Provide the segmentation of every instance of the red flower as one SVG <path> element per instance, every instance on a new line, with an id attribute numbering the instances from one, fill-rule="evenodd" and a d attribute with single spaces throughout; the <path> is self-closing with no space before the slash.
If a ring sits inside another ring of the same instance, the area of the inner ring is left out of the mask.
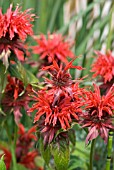
<path id="1" fill-rule="evenodd" d="M 27 37 L 27 35 L 31 35 L 33 34 L 31 21 L 35 20 L 33 19 L 34 15 L 29 13 L 31 9 L 27 9 L 27 10 L 23 12 L 19 11 L 22 9 L 17 6 L 15 10 L 16 11 L 12 11 L 12 5 L 9 6 L 11 7 L 7 10 L 6 14 L 2 14 L 1 8 L 0 11 L 0 46 L 0 54 L 2 54 L 3 61 L 6 66 L 8 65 L 8 59 L 9 55 L 8 51 L 14 52 L 17 56 L 19 60 L 23 60 L 25 58 L 20 58 L 20 56 L 18 54 L 17 50 L 21 50 L 21 51 L 25 52 L 25 50 L 24 45 L 20 42 L 20 38 L 21 40 L 25 40 Z"/>
<path id="2" fill-rule="evenodd" d="M 11 7 L 7 10 L 6 14 L 3 15 L 1 9 L 0 12 L 0 16 L 1 20 L 0 25 L 0 38 L 5 37 L 9 36 L 8 37 L 8 39 L 11 40 L 16 37 L 18 37 L 23 40 L 25 40 L 27 36 L 28 35 L 32 35 L 33 33 L 32 28 L 32 24 L 30 22 L 34 20 L 33 18 L 34 14 L 29 14 L 29 13 L 31 9 L 27 9 L 27 10 L 23 12 L 19 11 L 22 9 L 17 6 L 15 10 L 16 11 L 12 11 L 12 5 L 9 6 Z"/>
<path id="3" fill-rule="evenodd" d="M 27 131 L 25 131 L 25 129 L 23 125 L 21 124 L 19 124 L 19 128 L 18 135 L 19 135 L 17 140 L 15 154 L 17 163 L 20 164 L 21 164 L 25 167 L 31 170 L 41 170 L 41 169 L 43 170 L 43 168 L 37 166 L 35 160 L 35 159 L 38 155 L 38 151 L 35 149 L 34 148 L 35 141 L 37 140 L 36 136 L 34 134 L 36 131 L 36 127 L 34 126 Z M 12 162 L 12 156 L 9 150 L 4 147 L 5 146 L 0 146 L 0 150 L 4 153 L 3 154 L 0 155 L 1 157 L 4 154 L 5 154 L 5 161 L 7 169 L 8 170 L 9 170 L 10 166 Z"/>
<path id="4" fill-rule="evenodd" d="M 103 138 L 106 143 L 108 138 L 108 133 L 109 129 L 114 129 L 114 127 L 112 124 L 112 118 L 114 107 L 114 86 L 112 86 L 106 95 L 101 97 L 99 87 L 97 87 L 94 83 L 94 87 L 95 91 L 93 93 L 92 91 L 86 92 L 85 102 L 86 108 L 85 106 L 86 113 L 84 113 L 82 114 L 80 124 L 81 122 L 82 127 L 89 127 L 89 135 L 88 133 L 86 140 L 86 144 L 89 141 L 94 139 L 99 135 Z"/>
<path id="5" fill-rule="evenodd" d="M 24 165 L 25 167 L 30 169 L 33 170 L 38 170 L 40 169 L 36 166 L 35 161 L 36 156 L 38 156 L 38 152 L 36 151 L 31 151 L 29 152 L 25 154 L 27 155 L 23 155 L 21 158 L 21 161 L 19 163 Z"/>
<path id="6" fill-rule="evenodd" d="M 73 58 L 74 56 L 74 55 L 71 51 L 70 49 L 72 44 L 67 41 L 65 41 L 61 34 L 48 34 L 47 38 L 43 35 L 40 36 L 40 38 L 36 37 L 35 38 L 35 39 L 38 44 L 37 46 L 33 46 L 32 48 L 34 53 L 39 54 L 40 54 L 40 59 L 42 59 L 46 60 L 49 65 L 52 61 L 52 59 L 54 59 L 58 62 L 61 61 L 67 63 L 67 57 Z"/>
<path id="7" fill-rule="evenodd" d="M 24 86 L 22 82 L 18 79 L 13 77 L 8 76 L 8 83 L 5 89 L 5 94 L 3 99 L 2 102 L 4 110 L 5 112 L 9 111 L 8 112 L 13 108 L 14 112 L 15 121 L 18 125 L 20 119 L 22 115 L 20 111 L 20 110 L 23 106 L 27 111 L 29 108 L 28 104 L 30 99 L 28 95 L 28 91 L 29 92 L 31 87 L 28 86 L 26 89 L 27 90 L 24 90 Z"/>
<path id="8" fill-rule="evenodd" d="M 40 117 L 44 116 L 45 118 L 45 125 L 53 125 L 51 126 L 55 127 L 59 125 L 63 130 L 70 128 L 70 123 L 71 123 L 73 118 L 77 120 L 78 120 L 78 116 L 77 115 L 80 111 L 81 113 L 80 104 L 77 102 L 72 102 L 72 98 L 67 94 L 63 92 L 61 93 L 59 98 L 58 99 L 55 103 L 53 103 L 55 95 L 54 94 L 54 90 L 48 90 L 48 92 L 42 90 L 35 94 L 37 95 L 32 98 L 36 101 L 36 103 L 32 105 L 34 106 L 28 111 L 30 112 L 34 112 L 32 111 L 37 110 L 36 117 L 35 115 L 34 122 L 35 122 L 39 121 Z"/>
<path id="9" fill-rule="evenodd" d="M 60 94 L 64 91 L 68 92 L 72 98 L 72 89 L 73 79 L 72 81 L 71 76 L 69 72 L 67 71 L 71 68 L 73 68 L 77 69 L 82 70 L 82 67 L 80 66 L 74 66 L 72 65 L 73 61 L 77 58 L 74 58 L 74 59 L 70 61 L 67 65 L 62 64 L 59 66 L 55 60 L 53 60 L 53 64 L 49 66 L 43 67 L 42 70 L 47 70 L 48 72 L 51 76 L 52 80 L 51 80 L 47 78 L 45 78 L 46 82 L 51 85 L 52 85 L 52 88 L 55 89 L 54 95 L 55 93 L 55 98 L 53 103 L 55 103 L 58 99 Z"/>
<path id="10" fill-rule="evenodd" d="M 78 66 L 73 66 L 72 63 L 75 59 L 75 58 L 66 65 L 62 64 L 59 66 L 55 60 L 53 60 L 53 64 L 49 66 L 43 68 L 43 70 L 47 70 L 51 76 L 52 79 L 50 81 L 47 77 L 45 79 L 47 83 L 47 90 L 46 88 L 38 92 L 34 91 L 35 95 L 33 96 L 33 100 L 36 102 L 29 111 L 30 112 L 37 111 L 34 120 L 34 122 L 38 122 L 38 126 L 40 127 L 40 123 L 43 128 L 42 130 L 41 128 L 41 132 L 44 138 L 44 142 L 45 144 L 48 140 L 48 143 L 52 142 L 53 139 L 57 130 L 63 128 L 61 129 L 66 130 L 70 128 L 72 122 L 78 120 L 78 114 L 82 112 L 81 107 L 83 104 L 80 97 L 82 93 L 80 87 L 79 89 L 78 83 L 74 83 L 72 82 L 70 72 L 69 74 L 68 69 L 73 68 L 82 69 L 82 67 Z M 44 121 L 43 122 L 43 123 L 40 122 Z"/>
<path id="11" fill-rule="evenodd" d="M 98 59 L 96 61 L 92 66 L 92 70 L 91 71 L 96 73 L 94 74 L 93 77 L 100 76 L 98 75 L 102 76 L 103 80 L 104 78 L 104 83 L 110 82 L 114 77 L 114 56 L 112 56 L 112 54 L 109 50 L 109 52 L 106 53 L 108 54 L 103 54 L 98 51 L 95 53 L 98 55 Z"/>
<path id="12" fill-rule="evenodd" d="M 33 147 L 34 146 L 34 142 L 38 139 L 37 138 L 34 133 L 36 132 L 36 126 L 34 126 L 27 131 L 25 131 L 25 129 L 23 125 L 21 124 L 19 124 L 19 129 L 18 133 L 19 135 L 16 146 L 16 154 L 17 162 L 24 165 L 26 167 L 33 170 L 34 169 L 36 168 L 35 159 L 37 155 L 38 157 L 38 152 L 36 150 L 30 151 Z"/>

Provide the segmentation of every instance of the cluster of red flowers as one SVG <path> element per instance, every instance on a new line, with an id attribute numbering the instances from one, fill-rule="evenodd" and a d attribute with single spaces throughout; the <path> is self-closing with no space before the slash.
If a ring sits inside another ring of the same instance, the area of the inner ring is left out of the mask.
<path id="1" fill-rule="evenodd" d="M 54 141 L 57 137 L 57 132 L 62 130 L 61 134 L 65 137 L 67 131 L 70 129 L 73 122 L 80 124 L 83 128 L 87 127 L 89 131 L 86 140 L 86 144 L 100 135 L 103 140 L 107 142 L 109 130 L 114 130 L 113 120 L 114 100 L 114 88 L 113 84 L 114 78 L 114 58 L 110 51 L 105 55 L 97 51 L 96 54 L 99 56 L 97 60 L 93 65 L 91 71 L 96 73 L 92 76 L 94 77 L 101 76 L 104 84 L 106 87 L 106 91 L 105 95 L 101 95 L 100 88 L 94 83 L 94 92 L 90 90 L 85 90 L 84 88 L 80 88 L 78 80 L 72 80 L 72 78 L 69 70 L 73 68 L 80 70 L 84 69 L 80 66 L 74 66 L 73 63 L 76 58 L 74 54 L 70 50 L 72 44 L 67 41 L 59 34 L 48 34 L 47 38 L 43 35 L 39 36 L 41 38 L 35 37 L 35 39 L 38 45 L 32 47 L 33 52 L 40 55 L 40 59 L 44 61 L 42 71 L 47 72 L 51 78 L 51 79 L 45 77 L 45 82 L 46 86 L 42 90 L 36 91 L 32 89 L 30 85 L 25 88 L 23 82 L 16 78 L 8 75 L 7 79 L 7 83 L 5 88 L 1 103 L 2 103 L 3 110 L 6 114 L 13 111 L 15 121 L 18 126 L 19 130 L 18 134 L 19 136 L 16 145 L 16 150 L 15 152 L 17 163 L 23 164 L 25 167 L 31 170 L 40 170 L 35 163 L 35 159 L 39 153 L 34 149 L 34 144 L 37 139 L 34 133 L 36 130 L 36 125 L 39 129 L 40 133 L 44 140 L 44 145 L 49 144 Z M 34 15 L 29 13 L 30 9 L 29 9 L 24 12 L 20 12 L 21 8 L 16 7 L 15 11 L 12 11 L 12 4 L 4 15 L 0 9 L 0 54 L 3 59 L 3 63 L 8 67 L 8 57 L 12 51 L 17 57 L 19 61 L 24 59 L 20 54 L 18 50 L 23 51 L 25 50 L 22 42 L 26 39 L 27 35 L 31 35 L 33 34 L 31 21 L 33 21 Z M 23 125 L 19 124 L 21 116 L 22 116 L 21 111 L 22 106 L 30 113 L 36 111 L 34 119 L 35 126 L 34 126 L 26 132 Z M 5 153 L 5 162 L 8 170 L 10 166 L 12 160 L 12 156 L 9 150 L 1 146 L 1 150 Z M 31 99 L 35 102 L 30 109 L 28 105 L 31 98 L 27 95 L 31 93 L 33 94 Z M 68 63 L 67 57 L 70 57 L 72 60 Z M 106 85 L 107 83 L 110 84 L 110 89 Z M 60 135 L 59 133 L 58 138 L 59 139 Z M 31 148 L 33 149 L 31 152 Z"/>
<path id="2" fill-rule="evenodd" d="M 43 133 L 44 137 L 44 143 L 48 142 L 51 143 L 54 137 L 54 133 L 58 130 L 61 129 L 65 130 L 69 129 L 73 120 L 73 119 L 78 120 L 78 115 L 82 112 L 81 107 L 83 104 L 83 102 L 81 102 L 81 97 L 80 97 L 83 92 L 83 90 L 79 88 L 78 83 L 74 83 L 72 82 L 70 72 L 69 74 L 68 69 L 72 68 L 83 69 L 79 66 L 73 66 L 72 63 L 74 59 L 66 65 L 62 64 L 59 66 L 55 60 L 53 60 L 53 64 L 49 66 L 43 68 L 43 70 L 47 70 L 51 76 L 52 80 L 50 80 L 47 78 L 45 78 L 47 83 L 47 88 L 44 89 L 34 93 L 37 94 L 33 96 L 33 100 L 37 101 L 36 102 L 29 111 L 30 112 L 34 112 L 32 111 L 37 110 L 36 115 L 34 119 L 34 123 L 40 120 L 40 118 L 43 126 L 43 120 L 44 122 L 44 127 L 41 132 Z M 49 128 L 51 133 L 46 133 Z"/>
<path id="3" fill-rule="evenodd" d="M 37 140 L 36 136 L 34 134 L 36 131 L 36 127 L 34 126 L 27 131 L 25 131 L 25 129 L 23 125 L 21 124 L 19 124 L 18 139 L 16 145 L 16 151 L 15 149 L 16 159 L 18 164 L 21 164 L 27 168 L 31 170 L 43 170 L 43 168 L 37 166 L 35 160 L 35 159 L 38 155 L 38 151 L 35 149 L 34 148 L 35 141 Z M 5 148 L 4 146 L 0 145 L 0 149 L 5 155 L 5 162 L 7 169 L 8 170 L 9 170 L 11 165 L 12 157 L 10 150 L 10 149 Z"/>
<path id="4" fill-rule="evenodd" d="M 51 76 L 51 80 L 45 77 L 45 81 L 47 84 L 47 88 L 35 93 L 36 95 L 33 96 L 33 100 L 36 102 L 29 111 L 30 112 L 37 111 L 33 122 L 38 122 L 42 134 L 44 138 L 44 143 L 51 142 L 53 141 L 55 133 L 60 129 L 67 130 L 71 127 L 71 123 L 75 120 L 83 127 L 89 127 L 89 132 L 86 139 L 86 143 L 94 139 L 99 135 L 103 138 L 105 142 L 107 142 L 108 136 L 108 131 L 114 129 L 113 123 L 112 118 L 113 120 L 114 98 L 114 89 L 113 85 L 105 96 L 101 96 L 99 87 L 94 84 L 95 92 L 89 91 L 79 88 L 79 83 L 73 81 L 69 72 L 68 71 L 70 68 L 83 69 L 79 66 L 73 66 L 72 63 L 74 59 L 66 65 L 62 63 L 58 64 L 53 58 L 53 65 L 47 66 L 41 69 L 48 71 L 49 75 Z M 98 66 L 95 63 L 94 66 Z M 102 54 L 101 57 L 102 59 Z"/>
<path id="5" fill-rule="evenodd" d="M 16 54 L 19 61 L 24 59 L 21 55 L 21 58 L 19 54 L 19 50 L 25 52 L 25 47 L 21 41 L 19 40 L 25 40 L 27 36 L 27 35 L 31 35 L 33 34 L 31 21 L 35 20 L 34 19 L 34 14 L 31 14 L 29 13 L 31 9 L 29 9 L 23 12 L 21 12 L 21 8 L 20 8 L 17 6 L 15 10 L 16 11 L 12 11 L 12 5 L 10 5 L 10 7 L 5 14 L 2 14 L 1 8 L 0 11 L 0 46 L 0 53 L 3 59 L 3 61 L 7 68 L 8 62 L 8 58 L 10 54 L 10 51 Z"/>

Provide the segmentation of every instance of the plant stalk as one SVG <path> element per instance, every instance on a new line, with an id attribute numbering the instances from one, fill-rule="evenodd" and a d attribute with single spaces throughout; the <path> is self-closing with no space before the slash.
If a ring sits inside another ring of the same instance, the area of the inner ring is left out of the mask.
<path id="1" fill-rule="evenodd" d="M 93 160 L 94 154 L 95 142 L 97 140 L 93 139 L 91 144 L 90 157 L 90 166 L 89 170 L 93 170 Z"/>
<path id="2" fill-rule="evenodd" d="M 107 155 L 106 166 L 106 170 L 110 170 L 111 162 L 112 148 L 113 136 L 113 132 L 110 131 L 109 134 L 108 140 L 107 151 Z"/>

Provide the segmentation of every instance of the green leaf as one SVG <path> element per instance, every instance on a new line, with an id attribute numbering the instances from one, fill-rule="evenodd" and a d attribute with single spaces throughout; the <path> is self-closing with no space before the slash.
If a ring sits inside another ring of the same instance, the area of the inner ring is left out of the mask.
<path id="1" fill-rule="evenodd" d="M 27 168 L 26 168 L 22 165 L 21 164 L 17 164 L 17 169 L 20 170 L 27 170 Z"/>
<path id="2" fill-rule="evenodd" d="M 0 170 L 6 170 L 6 166 L 4 162 L 4 155 L 3 155 L 0 160 Z"/>
<path id="3" fill-rule="evenodd" d="M 1 60 L 0 62 L 0 92 L 2 92 L 3 93 L 5 89 L 7 81 L 7 74 L 6 69 Z"/>
<path id="4" fill-rule="evenodd" d="M 68 132 L 69 139 L 71 143 L 75 146 L 76 142 L 76 138 L 75 131 L 72 129 L 71 128 Z"/>
<path id="5" fill-rule="evenodd" d="M 58 143 L 53 144 L 52 147 L 52 154 L 54 158 L 55 165 L 57 170 L 67 170 L 69 162 L 69 147 L 68 142 L 65 141 L 65 139 L 61 139 L 61 142 L 60 140 L 58 145 Z"/>
<path id="6" fill-rule="evenodd" d="M 58 11 L 60 8 L 62 1 L 61 0 L 57 0 L 57 2 L 56 0 L 53 8 L 51 17 L 49 22 L 48 29 L 51 33 L 52 32 L 54 28 L 54 23 L 55 25 L 57 14 L 58 16 Z"/>
<path id="7" fill-rule="evenodd" d="M 24 84 L 26 86 L 29 84 L 33 85 L 34 83 L 38 83 L 38 79 L 29 71 L 25 69 L 23 65 L 19 62 L 15 65 L 10 65 L 8 69 L 11 75 L 12 76 L 13 76 L 21 80 Z"/>
<path id="8" fill-rule="evenodd" d="M 43 141 L 44 140 L 40 139 L 40 151 L 43 158 L 47 166 L 49 165 L 50 157 L 51 157 L 50 146 L 48 144 L 45 148 L 43 142 Z"/>

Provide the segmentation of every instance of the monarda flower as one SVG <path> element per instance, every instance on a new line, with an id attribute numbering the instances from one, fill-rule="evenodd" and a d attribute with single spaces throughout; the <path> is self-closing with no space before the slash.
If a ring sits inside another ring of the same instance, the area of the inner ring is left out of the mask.
<path id="1" fill-rule="evenodd" d="M 51 80 L 47 78 L 45 78 L 45 80 L 49 86 L 50 84 L 52 88 L 55 89 L 54 95 L 55 93 L 55 98 L 54 103 L 55 103 L 57 99 L 58 99 L 60 94 L 64 91 L 65 91 L 70 94 L 71 98 L 73 94 L 72 93 L 72 87 L 73 81 L 71 76 L 69 72 L 69 71 L 70 68 L 74 68 L 80 70 L 84 69 L 80 66 L 75 66 L 72 64 L 73 62 L 76 58 L 74 58 L 74 59 L 70 61 L 70 62 L 65 65 L 66 64 L 61 63 L 60 67 L 55 60 L 53 60 L 53 64 L 49 66 L 43 67 L 42 70 L 47 70 L 51 77 Z"/>
<path id="2" fill-rule="evenodd" d="M 50 80 L 46 78 L 45 79 L 47 83 L 47 88 L 41 90 L 37 92 L 34 91 L 33 100 L 35 103 L 29 111 L 30 112 L 36 111 L 36 114 L 34 119 L 34 123 L 38 122 L 38 127 L 40 128 L 44 138 L 44 143 L 48 142 L 49 143 L 53 141 L 54 136 L 59 129 L 67 130 L 70 128 L 73 121 L 78 121 L 78 115 L 82 112 L 81 110 L 81 106 L 83 105 L 81 97 L 81 91 L 83 91 L 83 90 L 79 88 L 78 83 L 71 80 L 71 76 L 69 72 L 68 73 L 68 69 L 72 68 L 83 69 L 79 66 L 73 66 L 72 64 L 73 60 L 66 65 L 66 66 L 61 64 L 60 67 L 55 60 L 53 60 L 53 64 L 49 66 L 43 68 L 43 70 L 47 70 L 51 76 L 52 79 Z"/>
<path id="3" fill-rule="evenodd" d="M 39 91 L 34 97 L 33 95 L 33 100 L 36 102 L 29 111 L 30 112 L 37 111 L 34 119 L 34 123 L 37 122 L 38 122 L 43 119 L 44 119 L 44 129 L 42 129 L 42 133 L 46 132 L 47 130 L 47 129 L 52 132 L 51 134 L 47 133 L 51 136 L 50 137 L 48 136 L 50 143 L 53 139 L 54 135 L 54 131 L 57 131 L 57 129 L 61 129 L 65 130 L 69 129 L 74 118 L 75 121 L 78 120 L 78 114 L 81 113 L 80 102 L 76 101 L 72 101 L 72 99 L 69 95 L 64 92 L 61 93 L 58 100 L 57 99 L 56 103 L 53 103 L 55 97 L 54 90 L 50 89 L 52 90 L 44 91 Z"/>
<path id="4" fill-rule="evenodd" d="M 2 100 L 3 108 L 6 113 L 11 111 L 13 108 L 14 117 L 16 124 L 18 124 L 22 115 L 20 111 L 20 110 L 23 106 L 25 109 L 26 110 L 30 109 L 29 108 L 28 104 L 30 100 L 30 96 L 29 98 L 28 94 L 31 90 L 31 86 L 27 85 L 29 86 L 25 89 L 24 88 L 23 82 L 16 78 L 12 77 L 8 75 L 7 80 L 8 80 L 8 84 L 6 86 L 3 99 Z"/>
<path id="5" fill-rule="evenodd" d="M 101 137 L 105 142 L 106 144 L 108 137 L 108 132 L 110 129 L 114 129 L 114 127 L 112 123 L 112 119 L 114 107 L 114 87 L 113 85 L 105 96 L 101 96 L 100 93 L 99 87 L 94 84 L 94 92 L 90 91 L 86 92 L 85 103 L 85 112 L 82 114 L 80 124 L 81 124 L 83 128 L 88 126 L 89 132 L 86 139 L 86 144 L 90 141 L 94 139 L 99 135 L 101 136 Z"/>
<path id="6" fill-rule="evenodd" d="M 67 63 L 68 61 L 67 62 L 67 57 L 73 58 L 74 56 L 74 55 L 70 49 L 72 45 L 73 44 L 67 41 L 65 41 L 65 38 L 60 34 L 48 34 L 46 39 L 46 36 L 42 35 L 39 37 L 34 37 L 34 38 L 36 41 L 38 45 L 32 47 L 34 53 L 38 54 L 40 55 L 40 59 L 43 60 L 44 60 L 44 65 L 50 65 L 48 64 L 52 63 L 53 59 L 55 59 L 59 64 L 62 60 L 62 62 Z"/>
<path id="7" fill-rule="evenodd" d="M 93 77 L 99 76 L 99 75 L 103 78 L 104 82 L 105 83 L 110 82 L 113 78 L 114 80 L 114 57 L 110 51 L 107 52 L 107 54 L 102 54 L 102 53 L 98 51 L 95 53 L 99 56 L 98 57 L 96 61 L 92 66 L 92 70 L 90 71 L 95 72 L 93 75 Z"/>
<path id="8" fill-rule="evenodd" d="M 2 14 L 1 8 L 0 11 L 0 54 L 1 54 L 0 58 L 3 58 L 3 61 L 6 66 L 8 65 L 8 58 L 10 54 L 10 52 L 12 52 L 16 54 L 18 59 L 20 60 L 24 60 L 25 59 L 19 56 L 21 55 L 18 55 L 18 50 L 25 52 L 25 49 L 23 44 L 20 40 L 24 41 L 27 37 L 27 35 L 31 35 L 33 34 L 32 25 L 31 23 L 34 19 L 34 14 L 31 14 L 29 13 L 31 9 L 27 9 L 26 11 L 22 12 L 21 13 L 21 8 L 18 7 L 18 5 L 14 11 L 12 9 L 12 5 L 10 5 L 10 6 L 6 13 L 4 14 Z"/>

